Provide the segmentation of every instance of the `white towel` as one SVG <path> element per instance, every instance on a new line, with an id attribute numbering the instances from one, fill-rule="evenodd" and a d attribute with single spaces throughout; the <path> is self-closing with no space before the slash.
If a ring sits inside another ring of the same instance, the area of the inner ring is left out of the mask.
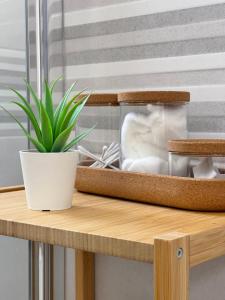
<path id="1" fill-rule="evenodd" d="M 137 171 L 160 173 L 166 170 L 168 171 L 168 158 L 167 143 L 169 139 L 185 138 L 187 136 L 186 127 L 186 117 L 185 110 L 179 108 L 180 106 L 147 105 L 146 110 L 147 114 L 135 113 L 129 113 L 125 116 L 121 131 L 121 146 L 123 159 L 138 160 L 132 163 L 132 167 L 129 165 L 130 161 L 123 162 L 122 168 L 126 170 L 131 169 Z M 167 168 L 162 167 L 162 161 L 166 162 Z M 153 158 L 156 161 L 153 165 Z M 145 161 L 146 166 L 142 163 Z M 146 160 L 140 160 L 146 158 Z"/>
<path id="2" fill-rule="evenodd" d="M 194 166 L 193 169 L 194 178 L 199 178 L 212 179 L 217 177 L 219 173 L 219 172 L 217 168 L 213 166 L 213 161 L 211 157 L 207 157 L 202 159 L 201 159 L 198 165 Z"/>
<path id="3" fill-rule="evenodd" d="M 127 159 L 123 161 L 122 168 L 124 170 L 135 172 L 141 172 L 159 174 L 168 174 L 168 162 L 159 158 L 160 157 L 150 156 L 149 157 L 137 159 L 131 160 L 133 159 Z"/>

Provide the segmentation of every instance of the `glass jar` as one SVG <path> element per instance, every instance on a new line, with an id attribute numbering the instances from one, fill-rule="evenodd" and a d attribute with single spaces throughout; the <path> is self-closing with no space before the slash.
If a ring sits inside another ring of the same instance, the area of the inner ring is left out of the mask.
<path id="1" fill-rule="evenodd" d="M 190 94 L 187 92 L 163 91 L 144 91 L 142 92 L 131 92 L 118 94 L 118 100 L 121 110 L 121 130 L 120 134 L 121 150 L 121 158 L 120 165 L 121 169 L 129 171 L 162 174 L 168 174 L 168 155 L 167 144 L 170 139 L 187 138 L 187 114 L 186 105 L 190 100 Z"/>
<path id="2" fill-rule="evenodd" d="M 79 142 L 78 146 L 80 145 L 93 154 L 99 157 L 102 155 L 103 147 L 107 145 L 107 147 L 113 143 L 119 143 L 119 107 L 117 99 L 117 94 L 91 94 L 85 106 L 79 116 L 78 122 L 76 130 L 76 135 L 84 132 L 95 125 L 96 125 L 92 132 Z M 84 156 L 83 155 L 82 160 L 89 160 L 91 159 Z"/>
<path id="3" fill-rule="evenodd" d="M 185 177 L 202 178 L 208 179 L 219 178 L 225 178 L 225 140 L 209 139 L 188 139 L 184 140 L 172 140 L 168 142 L 169 158 L 169 171 L 170 175 L 175 176 Z"/>

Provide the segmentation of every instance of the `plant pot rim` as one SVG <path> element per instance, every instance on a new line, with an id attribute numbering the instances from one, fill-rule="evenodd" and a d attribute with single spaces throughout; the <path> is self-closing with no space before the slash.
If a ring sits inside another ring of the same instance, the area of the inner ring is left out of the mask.
<path id="1" fill-rule="evenodd" d="M 56 155 L 60 154 L 64 155 L 70 153 L 79 153 L 79 150 L 73 149 L 75 150 L 71 150 L 64 152 L 40 152 L 34 149 L 29 149 L 31 150 L 27 149 L 29 150 L 19 150 L 19 153 L 31 153 L 35 154 L 48 155 Z"/>

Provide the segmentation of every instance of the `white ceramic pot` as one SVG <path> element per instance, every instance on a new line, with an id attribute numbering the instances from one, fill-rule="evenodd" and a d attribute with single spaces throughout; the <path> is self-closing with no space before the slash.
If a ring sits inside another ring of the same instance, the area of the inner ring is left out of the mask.
<path id="1" fill-rule="evenodd" d="M 32 151 L 20 151 L 20 156 L 23 176 L 28 207 L 33 210 L 63 210 L 71 207 L 77 165 L 79 160 L 79 152 L 75 150 L 75 151 L 62 152 L 58 153 L 43 153 Z"/>

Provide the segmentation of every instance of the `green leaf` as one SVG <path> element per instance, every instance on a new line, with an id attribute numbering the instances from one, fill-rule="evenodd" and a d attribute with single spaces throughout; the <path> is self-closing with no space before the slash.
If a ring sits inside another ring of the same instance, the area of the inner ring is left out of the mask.
<path id="1" fill-rule="evenodd" d="M 74 103 L 74 99 L 75 99 L 80 96 L 81 92 L 74 97 L 70 100 L 64 108 L 57 123 L 57 125 L 55 131 L 55 137 L 57 137 L 61 131 L 62 132 L 67 127 L 72 116 L 75 110 L 78 109 L 79 105 L 81 105 L 81 103 L 83 103 L 83 107 L 87 101 L 89 97 L 89 95 L 84 97 L 76 103 Z M 74 104 L 73 108 L 68 112 L 69 109 L 72 104 Z"/>
<path id="2" fill-rule="evenodd" d="M 34 114 L 33 114 L 32 110 L 29 109 L 29 107 L 25 106 L 22 104 L 16 101 L 12 101 L 12 103 L 16 104 L 18 106 L 24 111 L 31 123 L 35 131 L 37 137 L 40 143 L 42 141 L 42 137 L 40 127 L 39 129 L 39 125 L 36 119 Z"/>
<path id="3" fill-rule="evenodd" d="M 25 78 L 24 80 L 26 85 L 36 105 L 37 111 L 40 115 L 40 100 L 30 84 Z"/>
<path id="4" fill-rule="evenodd" d="M 41 122 L 42 140 L 44 145 L 49 153 L 52 147 L 53 141 L 53 136 L 51 124 L 49 117 L 44 106 L 42 102 L 40 102 L 40 114 Z"/>
<path id="5" fill-rule="evenodd" d="M 21 123 L 21 122 L 18 121 L 17 118 L 6 109 L 2 106 L 0 106 L 3 110 L 13 118 L 23 131 L 24 133 L 31 142 L 36 148 L 39 152 L 47 152 L 43 144 L 41 143 L 37 140 L 33 138 Z"/>
<path id="6" fill-rule="evenodd" d="M 26 105 L 30 103 L 26 100 L 28 99 L 25 99 L 24 95 L 23 97 L 22 94 L 19 93 L 19 92 L 12 88 L 9 89 L 14 92 L 23 102 L 26 106 L 28 106 Z"/>
<path id="7" fill-rule="evenodd" d="M 58 120 L 67 102 L 68 98 L 74 87 L 76 83 L 77 82 L 73 83 L 70 87 L 66 92 L 62 100 L 57 107 L 55 111 L 54 118 L 54 133 L 55 131 L 57 126 Z"/>
<path id="8" fill-rule="evenodd" d="M 69 106 L 74 102 L 75 102 L 76 99 L 80 96 L 82 96 L 80 95 L 84 96 L 78 101 L 84 100 L 85 97 L 86 99 L 87 95 L 89 98 L 90 94 L 86 95 L 83 95 L 81 94 L 84 93 L 87 89 L 86 88 L 84 89 L 72 97 L 72 98 L 67 105 L 69 105 Z"/>
<path id="9" fill-rule="evenodd" d="M 85 138 L 95 127 L 94 125 L 93 127 L 82 133 L 77 136 L 68 144 L 63 148 L 64 153 L 65 152 L 67 151 L 74 146 L 81 140 Z"/>
<path id="10" fill-rule="evenodd" d="M 73 115 L 77 109 L 78 107 L 82 102 L 82 100 L 78 102 L 74 105 L 74 106 L 67 114 L 64 118 L 62 122 L 61 123 L 61 127 L 60 125 L 59 132 L 60 132 L 64 131 L 67 127 L 71 120 Z"/>
<path id="11" fill-rule="evenodd" d="M 82 102 L 77 108 L 73 114 L 71 119 L 69 123 L 69 124 L 77 119 L 80 113 L 84 107 L 87 101 L 88 101 L 89 95 L 85 97 L 86 98 L 82 100 Z"/>
<path id="12" fill-rule="evenodd" d="M 73 129 L 74 128 L 77 121 L 76 118 L 64 131 L 59 134 L 55 140 L 51 150 L 51 152 L 61 152 L 65 145 L 65 144 L 69 137 Z"/>
<path id="13" fill-rule="evenodd" d="M 73 124 L 72 124 L 68 127 L 62 132 L 59 134 L 55 140 L 51 150 L 51 152 L 61 152 L 73 129 L 76 123 L 75 121 Z"/>
<path id="14" fill-rule="evenodd" d="M 18 105 L 24 110 L 31 122 L 34 128 L 36 135 L 40 142 L 41 142 L 41 133 L 38 122 L 30 104 L 19 92 L 12 88 L 10 90 L 14 92 L 24 104 L 26 106 L 27 110 L 27 113 L 24 108 L 16 102 L 14 101 L 12 102 Z"/>
<path id="15" fill-rule="evenodd" d="M 9 89 L 14 92 L 25 105 L 34 115 L 32 108 L 30 104 L 24 96 L 21 96 L 23 95 L 19 93 L 19 92 L 12 88 Z"/>
<path id="16" fill-rule="evenodd" d="M 58 82 L 63 79 L 63 76 L 59 76 L 58 78 L 50 83 L 50 88 L 51 94 L 52 94 L 55 87 Z"/>
<path id="17" fill-rule="evenodd" d="M 45 108 L 51 123 L 52 129 L 53 127 L 54 121 L 53 117 L 54 118 L 53 102 L 52 98 L 52 94 L 50 90 L 47 82 L 45 80 Z"/>

